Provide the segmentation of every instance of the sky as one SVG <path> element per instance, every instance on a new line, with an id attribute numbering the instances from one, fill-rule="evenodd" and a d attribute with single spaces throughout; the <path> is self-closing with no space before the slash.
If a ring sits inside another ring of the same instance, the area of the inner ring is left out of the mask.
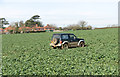
<path id="1" fill-rule="evenodd" d="M 81 21 L 83 20 L 85 21 L 90 25 L 94 27 L 105 27 L 109 25 L 116 24 L 118 24 L 118 1 L 120 0 L 0 0 L 0 10 L 1 8 L 0 14 L 0 18 L 2 17 L 6 18 L 7 21 L 9 21 L 9 23 L 21 21 L 21 20 L 25 21 L 29 19 L 34 15 L 40 15 L 41 20 L 44 25 L 49 24 L 55 24 L 59 27 L 64 27 L 71 24 L 78 24 L 80 20 Z"/>

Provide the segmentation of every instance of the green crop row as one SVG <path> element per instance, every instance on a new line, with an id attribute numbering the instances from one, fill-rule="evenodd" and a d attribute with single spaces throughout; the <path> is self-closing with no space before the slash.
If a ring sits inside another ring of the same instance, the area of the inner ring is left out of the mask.
<path id="1" fill-rule="evenodd" d="M 69 31 L 64 33 L 74 33 L 77 37 L 82 38 L 84 38 L 86 43 L 87 47 L 83 48 L 71 48 L 66 50 L 54 49 L 50 48 L 50 46 L 49 46 L 52 35 L 55 32 L 41 33 L 19 34 L 13 34 L 3 35 L 2 42 L 2 69 L 3 75 L 118 75 L 118 29 L 117 28 L 115 29 L 91 30 Z"/>

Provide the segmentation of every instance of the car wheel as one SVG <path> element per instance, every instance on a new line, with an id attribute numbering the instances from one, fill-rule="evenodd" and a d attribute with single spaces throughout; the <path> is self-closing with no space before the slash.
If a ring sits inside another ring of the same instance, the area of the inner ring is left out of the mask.
<path id="1" fill-rule="evenodd" d="M 68 44 L 64 44 L 62 47 L 62 49 L 68 49 L 69 48 Z"/>
<path id="2" fill-rule="evenodd" d="M 85 47 L 85 43 L 84 42 L 80 42 L 79 47 Z"/>

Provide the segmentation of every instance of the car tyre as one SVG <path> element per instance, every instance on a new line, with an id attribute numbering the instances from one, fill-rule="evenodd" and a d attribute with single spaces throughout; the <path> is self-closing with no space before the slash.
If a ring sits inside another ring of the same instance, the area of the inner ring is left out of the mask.
<path id="1" fill-rule="evenodd" d="M 69 48 L 68 44 L 64 44 L 63 46 L 62 44 L 62 49 L 68 49 Z"/>
<path id="2" fill-rule="evenodd" d="M 85 43 L 84 42 L 80 42 L 79 47 L 85 47 Z"/>

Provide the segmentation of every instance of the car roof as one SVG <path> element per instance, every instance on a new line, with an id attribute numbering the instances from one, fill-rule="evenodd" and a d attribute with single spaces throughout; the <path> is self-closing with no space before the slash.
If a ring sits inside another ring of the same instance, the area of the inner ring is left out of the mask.
<path id="1" fill-rule="evenodd" d="M 70 34 L 74 34 L 72 33 L 57 33 L 52 35 L 63 35 Z"/>

